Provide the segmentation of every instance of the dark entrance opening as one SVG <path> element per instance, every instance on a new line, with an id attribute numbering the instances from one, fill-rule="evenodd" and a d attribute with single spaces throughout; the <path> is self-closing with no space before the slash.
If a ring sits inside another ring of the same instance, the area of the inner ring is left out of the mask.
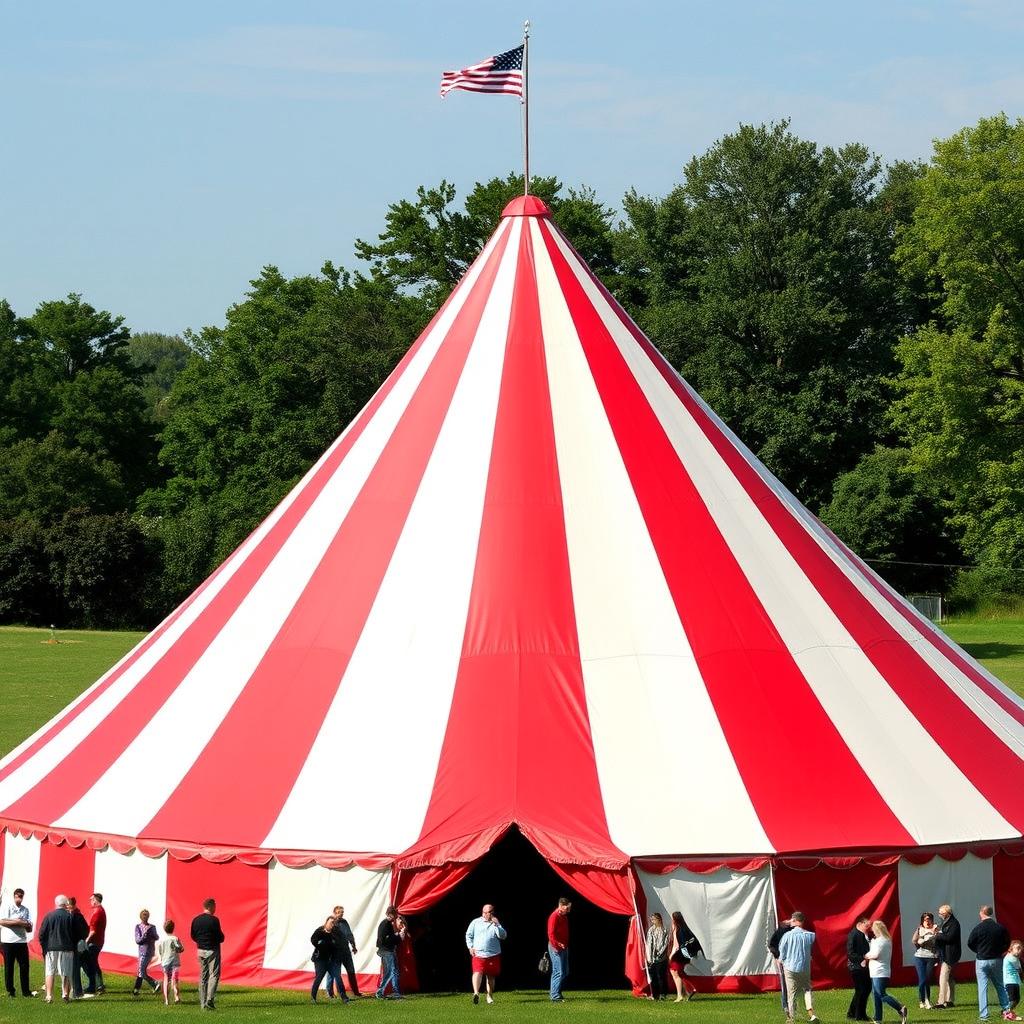
<path id="1" fill-rule="evenodd" d="M 502 971 L 496 990 L 547 988 L 549 978 L 538 971 L 538 962 L 547 945 L 546 921 L 561 895 L 572 900 L 569 975 L 564 989 L 609 989 L 629 987 L 624 974 L 625 949 L 630 918 L 606 912 L 578 894 L 552 870 L 515 826 L 481 860 L 465 880 L 430 909 L 410 919 L 421 991 L 428 992 L 471 991 L 469 954 L 465 942 L 466 929 L 485 903 L 494 903 L 496 915 L 509 934 L 502 952 Z"/>

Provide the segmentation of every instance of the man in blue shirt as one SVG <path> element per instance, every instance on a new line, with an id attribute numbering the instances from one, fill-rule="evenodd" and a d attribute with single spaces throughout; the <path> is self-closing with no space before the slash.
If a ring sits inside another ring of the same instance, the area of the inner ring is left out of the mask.
<path id="1" fill-rule="evenodd" d="M 793 913 L 790 918 L 792 928 L 783 935 L 779 943 L 779 959 L 783 967 L 786 983 L 788 1000 L 787 1021 L 793 1021 L 799 996 L 804 996 L 809 1021 L 813 1022 L 818 1021 L 810 1001 L 810 978 L 812 949 L 816 935 L 804 928 L 805 916 L 799 911 Z"/>
<path id="2" fill-rule="evenodd" d="M 493 905 L 487 904 L 482 909 L 482 916 L 471 922 L 466 933 L 466 943 L 472 958 L 472 971 L 473 1003 L 478 1005 L 482 978 L 486 978 L 486 1002 L 492 1005 L 495 980 L 501 969 L 501 941 L 507 937 L 506 931 L 501 925 L 494 913 Z"/>

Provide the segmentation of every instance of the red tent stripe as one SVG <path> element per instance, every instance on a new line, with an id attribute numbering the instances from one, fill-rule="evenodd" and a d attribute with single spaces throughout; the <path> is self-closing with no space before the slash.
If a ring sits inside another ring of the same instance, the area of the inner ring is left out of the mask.
<path id="1" fill-rule="evenodd" d="M 307 478 L 307 484 L 295 496 L 283 514 L 250 553 L 217 595 L 145 676 L 142 685 L 136 686 L 118 705 L 56 768 L 4 810 L 11 818 L 28 821 L 51 822 L 65 814 L 114 762 L 124 747 L 161 708 L 239 606 L 301 520 L 430 335 L 429 330 L 424 333 L 359 416 Z M 447 306 L 469 287 L 469 274 L 432 323 L 436 324 Z M 483 266 L 504 233 L 497 232 L 494 245 L 485 250 L 476 263 Z"/>
<path id="2" fill-rule="evenodd" d="M 189 830 L 205 842 L 229 841 L 259 847 L 278 817 L 337 692 L 400 535 L 474 339 L 504 251 L 507 231 L 491 256 L 360 493 L 298 601 L 248 683 L 203 752 L 169 800 L 140 834 L 144 836 L 180 835 Z M 273 733 L 290 736 L 289 744 L 266 757 L 252 758 L 251 742 L 271 722 Z M 245 764 L 245 786 L 260 797 L 258 801 L 237 800 L 238 779 L 219 766 Z M 281 701 L 282 687 L 289 697 Z"/>
<path id="3" fill-rule="evenodd" d="M 594 759 L 578 647 L 549 396 L 529 230 L 522 234 L 477 562 L 461 663 L 430 804 L 417 848 L 474 833 L 495 820 L 518 821 L 550 859 L 578 858 L 577 840 L 586 843 L 612 863 L 626 860 L 609 839 Z M 573 779 L 572 793 L 562 793 L 553 776 Z"/>
<path id="4" fill-rule="evenodd" d="M 784 545 L 874 666 L 911 712 L 981 794 L 1016 829 L 1024 828 L 1024 796 L 1013 778 L 1021 760 L 974 714 L 964 715 L 964 703 L 861 594 L 735 445 L 728 439 L 661 354 L 617 306 L 612 306 L 757 506 Z"/>
<path id="5" fill-rule="evenodd" d="M 820 705 L 738 565 L 634 377 L 545 225 L 541 225 L 550 255 L 679 614 L 736 763 L 766 833 L 776 849 L 844 846 L 868 833 L 880 843 L 911 845 L 912 839 L 888 807 Z M 782 788 L 772 773 L 764 771 L 764 738 L 797 734 L 809 762 L 831 765 L 829 773 L 805 773 Z M 856 806 L 826 823 L 792 811 L 794 806 L 827 806 L 837 790 L 849 795 Z M 701 588 L 694 587 L 694 566 L 702 567 Z"/>

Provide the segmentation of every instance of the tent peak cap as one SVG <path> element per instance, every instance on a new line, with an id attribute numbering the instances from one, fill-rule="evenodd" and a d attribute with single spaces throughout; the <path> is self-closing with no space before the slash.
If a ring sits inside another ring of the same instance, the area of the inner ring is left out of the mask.
<path id="1" fill-rule="evenodd" d="M 508 203 L 502 213 L 502 218 L 521 216 L 529 216 L 550 217 L 550 210 L 546 203 L 538 197 L 530 195 L 524 195 L 517 197 Z"/>

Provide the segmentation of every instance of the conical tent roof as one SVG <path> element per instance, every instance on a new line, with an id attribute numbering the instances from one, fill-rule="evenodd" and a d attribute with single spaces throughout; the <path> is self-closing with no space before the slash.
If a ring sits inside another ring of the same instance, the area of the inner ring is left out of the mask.
<path id="1" fill-rule="evenodd" d="M 1020 838 L 1024 798 L 1017 774 L 1024 742 L 1023 703 L 905 603 L 801 506 L 670 367 L 590 272 L 534 197 L 511 202 L 496 232 L 451 297 L 370 403 L 271 515 L 190 598 L 93 687 L 0 763 L 0 823 L 53 838 L 88 836 L 156 851 L 303 852 L 326 864 L 383 859 L 410 866 L 479 857 L 512 822 L 552 861 L 616 868 L 633 858 L 911 849 Z M 360 814 L 334 813 L 329 795 L 342 778 L 365 794 Z"/>

